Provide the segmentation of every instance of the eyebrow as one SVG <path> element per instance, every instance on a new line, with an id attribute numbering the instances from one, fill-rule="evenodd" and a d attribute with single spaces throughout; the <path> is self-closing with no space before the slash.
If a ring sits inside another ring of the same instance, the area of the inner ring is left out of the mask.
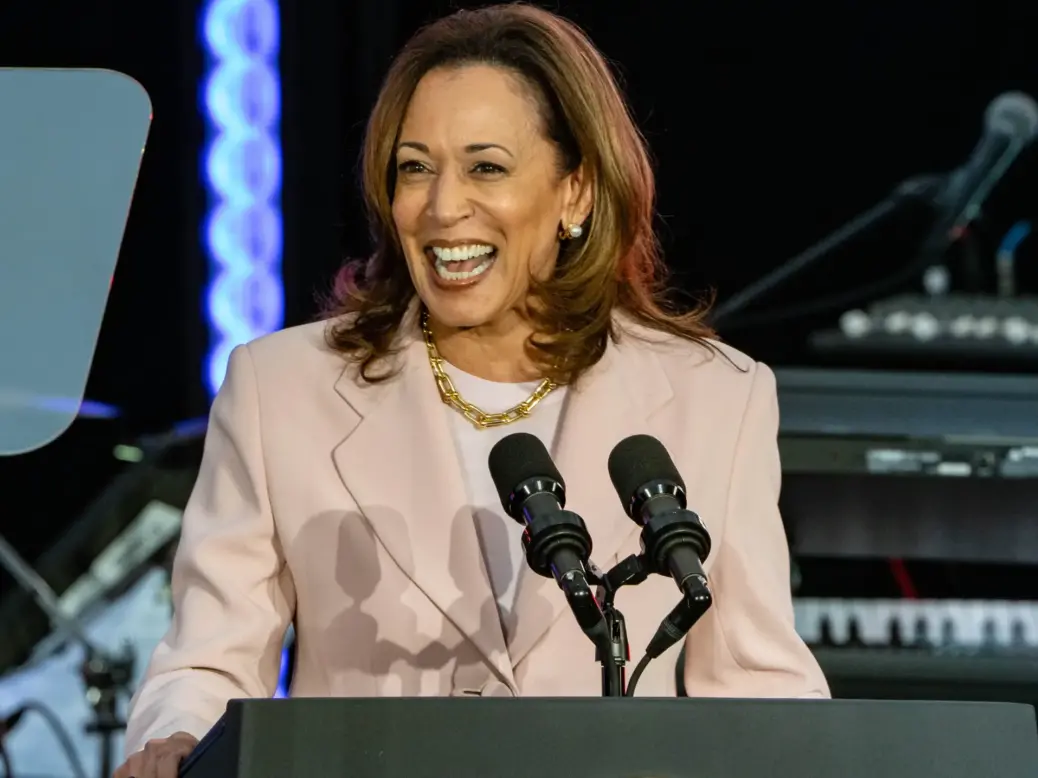
<path id="1" fill-rule="evenodd" d="M 491 149 L 498 149 L 502 151 L 510 157 L 514 157 L 511 151 L 502 145 L 494 143 L 478 143 L 467 145 L 464 150 L 467 154 L 477 153 Z M 398 144 L 398 150 L 401 148 L 411 148 L 428 155 L 430 151 L 428 146 L 422 143 L 411 141 L 403 141 Z"/>

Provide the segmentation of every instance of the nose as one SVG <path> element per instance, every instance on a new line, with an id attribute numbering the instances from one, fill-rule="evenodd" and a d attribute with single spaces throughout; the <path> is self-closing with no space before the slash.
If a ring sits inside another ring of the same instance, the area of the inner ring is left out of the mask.
<path id="1" fill-rule="evenodd" d="M 443 226 L 448 226 L 456 223 L 470 216 L 472 212 L 472 206 L 469 192 L 465 182 L 458 175 L 451 173 L 445 173 L 438 176 L 430 189 L 427 210 L 430 217 Z"/>

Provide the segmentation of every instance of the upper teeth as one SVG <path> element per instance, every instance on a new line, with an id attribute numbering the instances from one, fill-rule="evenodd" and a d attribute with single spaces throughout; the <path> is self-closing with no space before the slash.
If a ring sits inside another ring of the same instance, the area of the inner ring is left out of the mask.
<path id="1" fill-rule="evenodd" d="M 437 259 L 442 262 L 454 262 L 474 259 L 491 253 L 495 250 L 493 246 L 484 244 L 474 244 L 470 245 L 460 246 L 450 248 L 438 247 L 433 247 L 432 250 Z"/>

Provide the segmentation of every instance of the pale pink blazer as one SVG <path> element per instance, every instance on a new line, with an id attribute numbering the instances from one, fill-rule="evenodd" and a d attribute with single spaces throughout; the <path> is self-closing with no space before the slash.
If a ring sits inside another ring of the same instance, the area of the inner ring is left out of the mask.
<path id="1" fill-rule="evenodd" d="M 201 737 L 222 714 L 229 698 L 270 697 L 276 689 L 283 635 L 293 619 L 299 640 L 293 696 L 400 696 L 413 695 L 598 696 L 601 680 L 592 645 L 577 627 L 556 584 L 521 567 L 513 637 L 507 644 L 484 565 L 448 423 L 417 328 L 409 325 L 397 378 L 380 385 L 357 384 L 341 357 L 325 348 L 322 323 L 280 331 L 233 351 L 224 385 L 213 406 L 201 469 L 186 512 L 172 580 L 175 619 L 157 649 L 132 705 L 126 741 L 127 753 L 180 729 Z M 612 446 L 628 435 L 647 432 L 665 443 L 685 480 L 691 508 L 702 516 L 714 542 L 706 566 L 716 603 L 688 635 L 684 681 L 692 696 L 763 697 L 829 696 L 818 663 L 794 630 L 787 545 L 777 505 L 780 486 L 776 384 L 770 369 L 723 345 L 723 354 L 626 324 L 627 333 L 573 389 L 562 422 L 555 460 L 567 483 L 568 507 L 584 518 L 594 538 L 593 560 L 605 568 L 639 549 L 638 528 L 624 513 L 606 470 Z M 679 599 L 675 583 L 659 576 L 620 593 L 616 602 L 627 618 L 632 658 L 637 659 L 659 623 Z M 674 696 L 676 647 L 649 666 L 638 687 L 638 696 Z"/>

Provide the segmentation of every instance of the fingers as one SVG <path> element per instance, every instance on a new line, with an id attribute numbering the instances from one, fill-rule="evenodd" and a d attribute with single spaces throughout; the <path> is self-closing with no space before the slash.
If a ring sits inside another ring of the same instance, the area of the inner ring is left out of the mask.
<path id="1" fill-rule="evenodd" d="M 115 772 L 113 778 L 143 778 L 143 760 L 141 752 L 133 755 L 121 766 Z"/>
<path id="2" fill-rule="evenodd" d="M 177 778 L 180 763 L 197 745 L 198 740 L 188 733 L 179 732 L 167 738 L 149 741 L 141 751 L 131 756 L 115 773 L 113 778 Z"/>
<path id="3" fill-rule="evenodd" d="M 177 778 L 179 765 L 184 756 L 189 753 L 190 749 L 186 751 L 168 751 L 157 758 L 155 762 L 154 773 L 154 778 Z M 150 774 L 147 778 L 153 778 Z"/>
<path id="4" fill-rule="evenodd" d="M 156 757 L 154 768 L 154 778 L 177 778 L 180 763 L 194 748 L 198 741 L 192 736 L 186 733 L 177 733 L 169 739 L 164 749 Z M 153 778 L 150 774 L 147 778 Z"/>
<path id="5" fill-rule="evenodd" d="M 171 741 L 175 741 L 181 747 L 185 749 L 185 755 L 193 750 L 198 743 L 198 739 L 189 733 L 181 731 L 173 734 L 169 739 Z"/>

